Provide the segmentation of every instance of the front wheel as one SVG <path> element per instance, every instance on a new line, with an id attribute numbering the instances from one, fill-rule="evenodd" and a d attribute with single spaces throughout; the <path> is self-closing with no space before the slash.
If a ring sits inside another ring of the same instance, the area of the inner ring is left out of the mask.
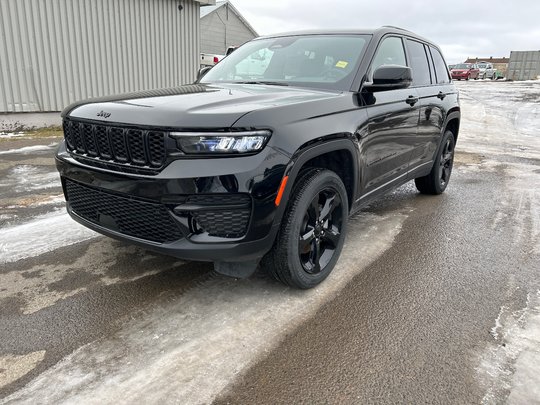
<path id="1" fill-rule="evenodd" d="M 304 289 L 312 288 L 322 282 L 330 273 L 334 267 L 340 255 L 346 235 L 348 214 L 348 202 L 346 189 L 340 177 L 334 172 L 323 169 L 308 169 L 302 176 L 295 186 L 274 245 L 271 251 L 263 258 L 262 267 L 272 274 L 278 281 L 295 288 Z"/>
<path id="2" fill-rule="evenodd" d="M 430 194 L 434 195 L 441 194 L 446 188 L 450 179 L 453 166 L 455 143 L 455 139 L 453 134 L 449 129 L 444 134 L 440 148 L 431 171 L 428 175 L 415 179 L 415 184 L 418 190 L 423 194 Z"/>

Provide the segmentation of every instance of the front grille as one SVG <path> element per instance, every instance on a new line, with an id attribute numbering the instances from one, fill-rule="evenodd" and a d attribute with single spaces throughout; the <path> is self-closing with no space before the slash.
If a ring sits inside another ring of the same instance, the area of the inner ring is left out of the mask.
<path id="1" fill-rule="evenodd" d="M 133 166 L 134 172 L 140 169 L 156 171 L 164 165 L 167 156 L 165 141 L 166 133 L 162 131 L 151 131 L 127 128 L 111 125 L 106 125 L 99 123 L 80 122 L 66 119 L 63 124 L 64 133 L 68 150 L 76 157 L 84 158 L 85 163 L 93 163 L 87 159 L 94 159 L 96 166 L 103 167 L 104 164 L 114 164 L 126 166 Z"/>
<path id="2" fill-rule="evenodd" d="M 245 194 L 201 194 L 190 196 L 187 200 L 187 204 L 203 205 L 213 206 L 207 210 L 194 211 L 191 215 L 196 222 L 196 227 L 203 231 L 207 232 L 210 236 L 228 238 L 238 238 L 244 236 L 247 230 L 251 214 L 251 198 Z M 215 208 L 218 205 L 219 209 Z"/>
<path id="3" fill-rule="evenodd" d="M 172 242 L 181 239 L 183 236 L 178 225 L 164 205 L 123 197 L 66 180 L 67 199 L 74 213 L 91 222 L 117 232 L 142 239 L 160 243 Z"/>

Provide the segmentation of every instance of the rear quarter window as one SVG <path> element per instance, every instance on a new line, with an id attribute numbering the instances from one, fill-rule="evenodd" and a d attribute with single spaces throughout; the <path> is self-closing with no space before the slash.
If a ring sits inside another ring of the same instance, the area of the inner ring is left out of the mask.
<path id="1" fill-rule="evenodd" d="M 432 55 L 435 68 L 436 77 L 437 79 L 437 84 L 441 84 L 450 83 L 450 76 L 447 67 L 443 58 L 440 52 L 435 48 L 430 46 L 431 55 Z"/>

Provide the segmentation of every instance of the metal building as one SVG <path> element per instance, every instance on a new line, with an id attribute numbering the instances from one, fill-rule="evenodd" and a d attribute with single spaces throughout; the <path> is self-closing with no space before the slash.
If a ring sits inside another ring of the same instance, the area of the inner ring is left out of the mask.
<path id="1" fill-rule="evenodd" d="M 218 1 L 214 6 L 204 7 L 201 11 L 201 52 L 204 53 L 224 55 L 228 46 L 239 46 L 248 41 L 259 36 L 254 29 L 234 6 L 228 1 Z"/>
<path id="2" fill-rule="evenodd" d="M 511 51 L 508 68 L 507 79 L 512 80 L 529 80 L 540 79 L 540 50 L 538 51 Z"/>
<path id="3" fill-rule="evenodd" d="M 36 112 L 59 111 L 72 102 L 80 99 L 139 90 L 168 87 L 191 82 L 195 79 L 198 67 L 200 32 L 200 5 L 215 5 L 215 0 L 0 0 L 0 112 Z"/>

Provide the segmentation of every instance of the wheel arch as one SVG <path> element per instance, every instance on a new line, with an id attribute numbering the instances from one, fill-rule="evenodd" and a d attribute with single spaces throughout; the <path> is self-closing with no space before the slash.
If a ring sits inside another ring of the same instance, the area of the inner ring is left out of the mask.
<path id="1" fill-rule="evenodd" d="M 454 138 L 454 142 L 456 145 L 458 139 L 460 124 L 460 111 L 458 107 L 450 110 L 447 116 L 446 120 L 441 136 L 441 141 L 445 132 L 448 130 L 452 131 Z"/>
<path id="2" fill-rule="evenodd" d="M 348 138 L 346 139 L 337 139 L 324 141 L 301 148 L 296 151 L 285 171 L 284 177 L 288 177 L 278 209 L 274 224 L 281 222 L 290 197 L 295 185 L 300 177 L 303 169 L 319 167 L 334 171 L 342 180 L 345 186 L 349 203 L 349 212 L 354 201 L 357 190 L 358 176 L 358 165 L 357 152 L 354 143 Z"/>

